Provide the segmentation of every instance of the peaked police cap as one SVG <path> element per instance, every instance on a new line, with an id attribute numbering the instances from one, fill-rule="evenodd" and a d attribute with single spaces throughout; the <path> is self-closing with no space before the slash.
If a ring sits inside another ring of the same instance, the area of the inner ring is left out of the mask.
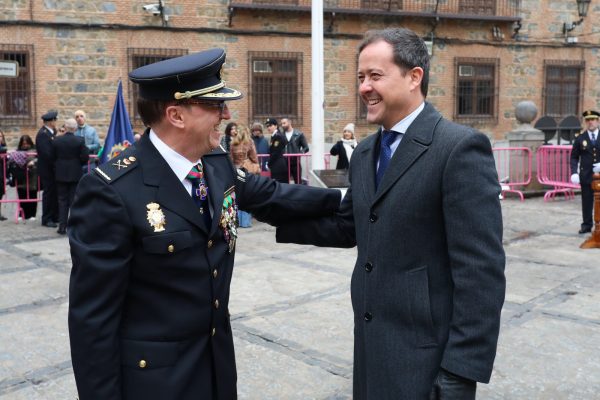
<path id="1" fill-rule="evenodd" d="M 242 98 L 242 93 L 234 89 L 228 88 L 220 76 L 226 56 L 225 50 L 218 48 L 217 48 L 165 60 L 138 68 L 128 73 L 131 81 L 138 84 L 140 97 L 149 100 L 159 100 L 163 101 L 188 99 L 190 98 L 214 101 L 234 100 Z"/>

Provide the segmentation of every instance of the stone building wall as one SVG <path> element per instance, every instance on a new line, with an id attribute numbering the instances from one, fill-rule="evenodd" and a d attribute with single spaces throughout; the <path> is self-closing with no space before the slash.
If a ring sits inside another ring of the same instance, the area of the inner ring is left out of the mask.
<path id="1" fill-rule="evenodd" d="M 108 126 L 119 78 L 123 79 L 125 97 L 130 108 L 127 48 L 186 49 L 191 52 L 218 46 L 226 49 L 228 53 L 225 75 L 228 84 L 248 94 L 249 76 L 248 51 L 303 52 L 302 130 L 310 136 L 311 94 L 310 14 L 305 12 L 236 10 L 229 27 L 228 0 L 165 0 L 169 21 L 164 29 L 160 16 L 153 16 L 143 10 L 144 1 L 47 0 L 43 1 L 0 0 L 0 44 L 32 44 L 34 48 L 36 126 L 7 126 L 0 119 L 0 125 L 13 140 L 23 133 L 34 134 L 39 127 L 39 116 L 49 109 L 58 109 L 61 119 L 69 117 L 80 107 L 88 113 L 88 121 L 103 137 Z M 435 27 L 429 99 L 448 118 L 453 119 L 455 112 L 455 59 L 465 57 L 499 59 L 499 78 L 498 115 L 496 120 L 461 121 L 477 127 L 494 139 L 503 139 L 505 133 L 515 127 L 514 106 L 521 100 L 533 100 L 542 112 L 542 92 L 544 81 L 544 60 L 585 60 L 583 108 L 599 108 L 600 63 L 598 58 L 600 29 L 591 24 L 600 17 L 600 5 L 591 5 L 587 19 L 571 33 L 578 37 L 578 43 L 567 45 L 562 34 L 563 23 L 577 20 L 576 0 L 522 0 L 522 23 L 517 40 L 513 37 L 513 25 L 509 22 L 470 21 L 441 19 Z M 345 123 L 356 122 L 358 136 L 363 137 L 377 128 L 358 118 L 356 70 L 357 61 L 356 48 L 364 31 L 389 26 L 407 26 L 425 37 L 432 29 L 432 19 L 339 14 L 333 22 L 327 14 L 323 25 L 329 30 L 324 41 L 325 95 L 325 138 L 328 143 L 336 142 Z M 234 120 L 249 124 L 248 98 L 230 104 Z M 495 39 L 491 32 L 495 25 L 503 38 Z"/>

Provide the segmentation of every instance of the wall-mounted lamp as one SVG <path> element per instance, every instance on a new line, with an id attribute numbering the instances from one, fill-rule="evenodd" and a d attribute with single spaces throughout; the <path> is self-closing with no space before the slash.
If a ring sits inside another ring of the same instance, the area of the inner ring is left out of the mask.
<path id="1" fill-rule="evenodd" d="M 429 36 L 430 37 L 424 38 L 424 42 L 427 48 L 428 53 L 431 58 L 433 55 L 434 35 L 432 31 Z"/>
<path id="2" fill-rule="evenodd" d="M 584 17 L 586 17 L 591 0 L 576 0 L 579 18 L 579 20 L 574 22 L 568 23 L 563 23 L 563 34 L 566 35 L 575 28 L 575 27 L 583 22 Z"/>

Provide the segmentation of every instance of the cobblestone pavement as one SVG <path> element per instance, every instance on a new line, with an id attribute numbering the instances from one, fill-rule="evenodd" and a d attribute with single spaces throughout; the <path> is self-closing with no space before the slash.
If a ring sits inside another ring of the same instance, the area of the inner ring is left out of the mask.
<path id="1" fill-rule="evenodd" d="M 508 286 L 498 353 L 491 384 L 478 387 L 478 399 L 591 399 L 600 397 L 600 250 L 579 250 L 583 237 L 577 234 L 580 218 L 580 200 L 578 196 L 575 201 L 558 200 L 545 204 L 541 198 L 503 201 Z M 352 354 L 352 317 L 349 286 L 356 250 L 326 249 L 304 246 L 275 244 L 273 228 L 256 222 L 252 228 L 240 230 L 230 308 L 234 332 L 239 376 L 239 399 L 319 399 L 338 400 L 351 399 Z M 39 220 L 16 224 L 11 220 L 0 223 L 0 399 L 74 399 L 76 395 L 70 360 L 66 320 L 68 303 L 67 292 L 70 264 L 67 239 L 56 234 L 55 230 L 40 226 Z M 4 215 L 10 215 L 11 207 L 3 204 Z"/>

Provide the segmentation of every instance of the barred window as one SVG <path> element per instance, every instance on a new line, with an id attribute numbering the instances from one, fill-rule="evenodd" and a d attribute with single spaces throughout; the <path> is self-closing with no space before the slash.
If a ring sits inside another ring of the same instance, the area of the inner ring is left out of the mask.
<path id="1" fill-rule="evenodd" d="M 469 14 L 474 15 L 496 15 L 496 0 L 460 0 L 459 5 L 459 13 Z"/>
<path id="2" fill-rule="evenodd" d="M 303 54 L 287 52 L 248 52 L 249 64 L 250 88 L 249 113 L 252 120 L 263 120 L 270 117 L 276 118 L 291 117 L 297 125 L 302 125 L 302 70 Z"/>
<path id="3" fill-rule="evenodd" d="M 455 58 L 456 74 L 456 88 L 455 86 L 456 97 L 455 118 L 460 119 L 470 119 L 497 118 L 498 77 L 499 63 L 499 59 L 475 59 Z"/>
<path id="4" fill-rule="evenodd" d="M 583 61 L 557 61 L 545 60 L 545 84 L 543 89 L 544 105 L 544 114 L 552 117 L 561 118 L 571 115 L 575 115 L 579 116 L 582 97 L 582 81 L 585 66 Z"/>
<path id="5" fill-rule="evenodd" d="M 35 124 L 35 98 L 33 74 L 33 45 L 20 45 L 0 44 L 0 59 L 5 67 L 6 73 L 0 76 L 0 120 L 4 123 Z M 10 75 L 12 67 L 16 69 L 16 77 L 8 76 L 3 75 Z"/>
<path id="6" fill-rule="evenodd" d="M 146 65 L 172 58 L 188 54 L 188 49 L 171 49 L 149 48 L 128 48 L 128 55 L 129 71 Z M 139 90 L 138 85 L 129 82 L 130 88 L 129 92 L 131 101 L 130 114 L 133 116 L 134 122 L 141 120 L 137 108 L 137 99 L 139 95 Z"/>
<path id="7" fill-rule="evenodd" d="M 364 9 L 382 10 L 393 11 L 402 10 L 403 6 L 403 0 L 361 0 L 361 8 Z"/>

